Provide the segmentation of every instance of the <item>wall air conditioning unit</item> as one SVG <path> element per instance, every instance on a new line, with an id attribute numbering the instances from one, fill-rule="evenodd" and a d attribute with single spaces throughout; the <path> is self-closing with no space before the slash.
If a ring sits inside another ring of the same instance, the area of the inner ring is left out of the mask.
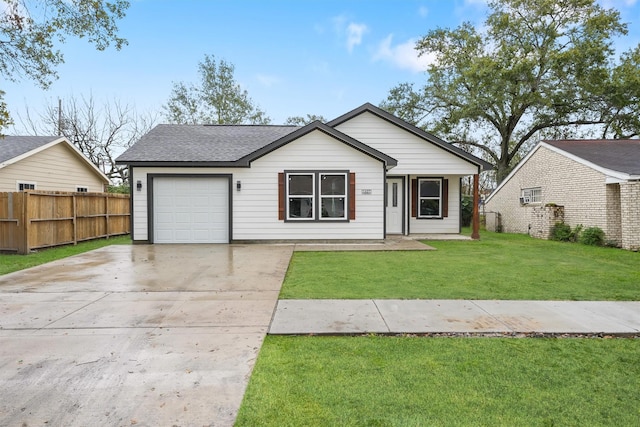
<path id="1" fill-rule="evenodd" d="M 520 200 L 520 204 L 523 205 L 530 203 L 530 198 L 528 197 L 520 197 L 519 200 Z"/>

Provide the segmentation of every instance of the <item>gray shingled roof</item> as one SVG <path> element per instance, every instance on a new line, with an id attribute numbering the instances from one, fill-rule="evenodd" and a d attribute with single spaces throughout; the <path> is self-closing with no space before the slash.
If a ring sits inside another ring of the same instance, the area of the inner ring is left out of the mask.
<path id="1" fill-rule="evenodd" d="M 544 142 L 599 166 L 607 169 L 632 175 L 640 175 L 640 140 L 545 140 Z"/>
<path id="2" fill-rule="evenodd" d="M 5 136 L 0 138 L 0 164 L 36 149 L 42 146 L 61 138 L 60 136 Z"/>
<path id="3" fill-rule="evenodd" d="M 119 163 L 154 162 L 164 162 L 227 163 L 234 162 L 300 128 L 295 126 L 237 125 L 186 125 L 162 124 L 155 127 L 116 159 Z"/>

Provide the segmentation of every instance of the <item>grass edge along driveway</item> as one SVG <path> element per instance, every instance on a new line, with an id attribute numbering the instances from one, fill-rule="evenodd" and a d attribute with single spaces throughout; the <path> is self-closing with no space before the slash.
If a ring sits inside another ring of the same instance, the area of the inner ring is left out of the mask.
<path id="1" fill-rule="evenodd" d="M 640 300 L 640 253 L 613 248 L 587 246 L 575 243 L 566 243 L 535 239 L 525 235 L 483 232 L 480 241 L 431 241 L 425 242 L 438 249 L 434 251 L 342 252 L 294 252 L 280 295 L 281 299 L 488 299 L 535 300 Z"/>
<path id="2" fill-rule="evenodd" d="M 0 253 L 0 275 L 6 274 L 46 263 L 103 247 L 116 244 L 131 244 L 131 239 L 129 235 L 111 237 L 108 239 L 96 239 L 79 243 L 76 245 L 67 245 L 38 250 L 27 255 L 7 254 Z"/>

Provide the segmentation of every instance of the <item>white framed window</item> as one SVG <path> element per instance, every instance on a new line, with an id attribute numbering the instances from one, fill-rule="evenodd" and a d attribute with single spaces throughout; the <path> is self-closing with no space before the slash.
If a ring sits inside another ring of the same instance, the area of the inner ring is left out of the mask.
<path id="1" fill-rule="evenodd" d="M 314 218 L 315 184 L 315 174 L 311 173 L 289 173 L 286 180 L 287 216 L 287 220 L 309 220 Z"/>
<path id="2" fill-rule="evenodd" d="M 88 192 L 88 187 L 84 186 L 77 186 L 76 188 L 76 192 Z"/>
<path id="3" fill-rule="evenodd" d="M 541 203 L 542 199 L 541 197 L 542 191 L 540 187 L 532 188 L 522 189 L 521 192 L 520 203 L 523 204 L 537 203 Z"/>
<path id="4" fill-rule="evenodd" d="M 16 191 L 35 190 L 37 185 L 37 182 L 20 181 L 16 181 Z"/>
<path id="5" fill-rule="evenodd" d="M 417 197 L 418 213 L 417 218 L 442 218 L 442 178 L 418 178 L 418 192 Z"/>
<path id="6" fill-rule="evenodd" d="M 313 172 L 297 171 L 295 172 L 286 172 L 286 187 L 285 192 L 286 220 L 297 221 L 325 221 L 348 220 L 349 210 L 348 199 L 349 183 L 348 178 L 350 174 L 346 171 L 329 172 L 331 171 Z"/>
<path id="7" fill-rule="evenodd" d="M 347 173 L 319 173 L 320 193 L 320 219 L 324 220 L 329 219 L 347 219 Z"/>

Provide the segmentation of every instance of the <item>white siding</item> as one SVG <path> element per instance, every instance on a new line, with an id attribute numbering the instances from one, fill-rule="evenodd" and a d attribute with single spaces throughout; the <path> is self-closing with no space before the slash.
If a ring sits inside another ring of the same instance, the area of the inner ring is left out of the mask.
<path id="1" fill-rule="evenodd" d="M 319 131 L 314 131 L 253 162 L 250 168 L 134 168 L 132 177 L 134 217 L 133 240 L 147 240 L 147 174 L 153 173 L 200 174 L 232 174 L 232 239 L 237 240 L 358 239 L 383 239 L 383 221 L 384 202 L 383 197 L 384 185 L 383 164 Z M 356 219 L 348 222 L 286 222 L 278 219 L 278 173 L 286 170 L 311 170 L 315 171 L 348 170 L 356 174 Z M 136 191 L 134 183 L 140 179 L 144 185 L 141 191 Z M 371 190 L 371 194 L 361 195 L 361 189 Z M 236 181 L 241 181 L 241 191 L 236 190 Z"/>
<path id="2" fill-rule="evenodd" d="M 398 161 L 398 165 L 389 171 L 394 175 L 405 175 L 414 174 L 440 176 L 448 174 L 465 175 L 475 174 L 479 170 L 476 166 L 457 156 L 404 130 L 397 126 L 370 113 L 365 112 L 336 127 L 336 129 L 362 142 L 367 145 L 392 157 Z"/>
<path id="3" fill-rule="evenodd" d="M 448 217 L 440 219 L 421 219 L 410 217 L 409 225 L 410 229 L 410 234 L 454 234 L 460 232 L 460 176 L 445 175 L 444 178 L 448 180 Z M 417 176 L 411 176 L 411 179 L 417 178 Z M 409 187 L 411 187 L 411 181 L 409 181 Z M 413 203 L 413 197 L 412 199 L 410 203 Z M 411 213 L 410 207 L 408 212 Z"/>
<path id="4" fill-rule="evenodd" d="M 16 192 L 16 181 L 25 182 L 33 182 L 37 183 L 36 190 L 51 191 L 64 191 L 75 192 L 78 186 L 87 187 L 89 192 L 104 192 L 104 184 L 97 173 L 93 170 L 73 152 L 63 144 L 56 144 L 40 152 L 0 169 L 0 191 L 7 192 Z"/>

